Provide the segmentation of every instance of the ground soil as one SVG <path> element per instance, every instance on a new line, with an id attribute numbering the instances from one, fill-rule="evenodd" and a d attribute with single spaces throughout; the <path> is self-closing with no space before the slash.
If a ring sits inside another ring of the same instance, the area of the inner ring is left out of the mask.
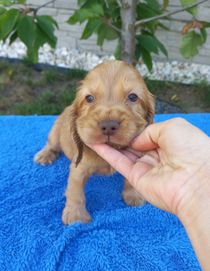
<path id="1" fill-rule="evenodd" d="M 0 114 L 21 114 L 25 115 L 30 114 L 59 114 L 63 109 L 66 106 L 73 101 L 78 82 L 85 76 L 86 72 L 81 70 L 76 70 L 60 69 L 43 65 L 37 65 L 33 66 L 25 64 L 19 61 L 0 59 Z M 157 113 L 178 112 L 210 112 L 210 87 L 206 82 L 202 82 L 192 85 L 185 85 L 180 83 L 164 82 L 145 79 L 148 87 L 155 96 L 158 97 L 158 108 Z M 162 107 L 162 103 L 166 103 L 168 105 L 163 111 Z"/>

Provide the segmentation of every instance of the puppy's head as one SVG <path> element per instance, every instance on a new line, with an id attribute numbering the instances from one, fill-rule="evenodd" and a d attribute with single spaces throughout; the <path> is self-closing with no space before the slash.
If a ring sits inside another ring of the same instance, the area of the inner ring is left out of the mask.
<path id="1" fill-rule="evenodd" d="M 143 80 L 138 71 L 132 66 L 122 61 L 109 61 L 95 67 L 86 77 L 81 83 L 74 102 L 75 117 L 75 121 L 77 132 L 82 142 L 86 144 L 105 143 L 109 144 L 117 148 L 123 148 L 128 146 L 131 140 L 143 130 L 147 125 L 153 121 L 154 109 L 154 101 Z"/>

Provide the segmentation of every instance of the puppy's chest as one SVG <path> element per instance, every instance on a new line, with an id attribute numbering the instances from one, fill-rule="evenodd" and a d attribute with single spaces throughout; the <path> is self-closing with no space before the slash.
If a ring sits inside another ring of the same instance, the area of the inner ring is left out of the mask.
<path id="1" fill-rule="evenodd" d="M 93 163 L 94 167 L 93 165 L 94 169 L 95 167 L 94 172 L 99 174 L 106 175 L 112 174 L 117 170 L 115 170 L 104 160 L 97 155 L 96 157 L 97 157 Z"/>
<path id="2" fill-rule="evenodd" d="M 108 175 L 112 174 L 117 170 L 115 170 L 103 159 L 94 152 L 92 150 L 88 150 L 86 149 L 83 156 L 83 166 L 84 164 L 86 168 L 88 168 L 90 173 L 96 173 L 104 175 Z"/>
<path id="3" fill-rule="evenodd" d="M 115 171 L 111 166 L 107 164 L 105 167 L 105 165 L 100 167 L 97 167 L 95 171 L 96 173 L 104 175 L 109 175 L 114 173 Z"/>

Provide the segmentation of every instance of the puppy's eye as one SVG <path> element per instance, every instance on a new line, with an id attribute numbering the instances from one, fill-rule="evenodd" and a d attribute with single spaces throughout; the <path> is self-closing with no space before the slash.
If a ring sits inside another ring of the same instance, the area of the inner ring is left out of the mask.
<path id="1" fill-rule="evenodd" d="M 94 100 L 95 99 L 94 96 L 90 95 L 87 95 L 85 98 L 88 103 L 92 103 Z"/>
<path id="2" fill-rule="evenodd" d="M 132 93 L 128 95 L 128 97 L 129 101 L 134 102 L 136 102 L 138 98 L 138 96 L 134 93 Z"/>

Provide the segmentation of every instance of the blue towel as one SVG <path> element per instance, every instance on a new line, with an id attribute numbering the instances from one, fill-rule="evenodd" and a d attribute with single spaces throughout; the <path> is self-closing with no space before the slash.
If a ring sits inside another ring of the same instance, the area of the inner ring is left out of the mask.
<path id="1" fill-rule="evenodd" d="M 65 202 L 64 192 L 66 186 L 69 168 L 69 161 L 63 156 L 50 166 L 41 166 L 33 163 L 33 156 L 45 144 L 48 133 L 56 117 L 52 116 L 1 116 L 0 121 L 0 271 L 9 270 L 39 271 L 64 270 L 78 271 L 82 270 L 89 271 L 100 270 L 119 271 L 123 270 L 134 271 L 139 270 L 144 271 L 169 270 L 188 271 L 201 270 L 185 230 L 179 220 L 173 215 L 158 209 L 148 203 L 142 207 L 130 207 L 125 205 L 121 198 L 122 184 L 122 177 L 117 173 L 111 176 L 92 176 L 86 187 L 87 208 L 92 216 L 93 221 L 88 224 L 76 223 L 65 227 L 61 221 L 61 215 Z M 191 114 L 182 116 L 205 131 L 210 135 L 210 114 Z M 171 118 L 177 115 L 157 115 L 156 122 Z"/>

